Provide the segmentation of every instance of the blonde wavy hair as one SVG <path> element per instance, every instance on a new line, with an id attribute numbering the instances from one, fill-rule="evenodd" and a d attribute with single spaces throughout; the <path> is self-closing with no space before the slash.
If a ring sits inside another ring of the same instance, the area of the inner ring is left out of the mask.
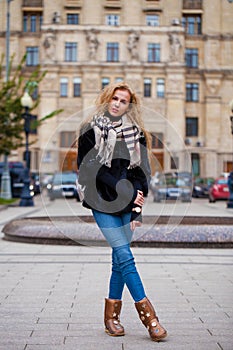
<path id="1" fill-rule="evenodd" d="M 142 117 L 140 100 L 133 89 L 126 82 L 122 81 L 107 85 L 104 89 L 100 92 L 95 101 L 95 105 L 96 107 L 94 113 L 88 116 L 88 118 L 81 124 L 80 129 L 85 129 L 85 125 L 89 124 L 95 114 L 100 115 L 98 114 L 103 114 L 108 111 L 108 106 L 111 101 L 114 94 L 116 90 L 127 90 L 130 95 L 130 104 L 128 112 L 127 110 L 127 115 L 133 124 L 137 125 L 143 132 L 146 138 L 148 147 L 150 147 L 151 143 L 151 134 L 146 131 L 144 127 L 144 123 Z"/>

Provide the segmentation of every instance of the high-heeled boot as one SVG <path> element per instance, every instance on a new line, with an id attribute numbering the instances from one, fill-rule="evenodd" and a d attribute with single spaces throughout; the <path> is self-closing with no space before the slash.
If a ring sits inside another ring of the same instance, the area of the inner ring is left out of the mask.
<path id="1" fill-rule="evenodd" d="M 150 336 L 153 341 L 158 341 L 166 337 L 167 336 L 167 332 L 161 325 L 153 307 L 148 298 L 145 298 L 140 301 L 135 303 L 136 308 L 140 318 L 145 327 L 147 328 Z"/>
<path id="2" fill-rule="evenodd" d="M 104 320 L 105 326 L 105 331 L 108 335 L 113 336 L 121 336 L 125 335 L 124 329 L 122 325 L 120 323 L 120 313 L 122 305 L 122 301 L 121 300 L 107 299 L 106 297 L 105 302 Z"/>

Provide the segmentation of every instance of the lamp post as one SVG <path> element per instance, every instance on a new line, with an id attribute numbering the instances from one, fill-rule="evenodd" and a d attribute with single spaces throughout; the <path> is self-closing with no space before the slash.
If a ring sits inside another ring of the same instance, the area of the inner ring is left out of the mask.
<path id="1" fill-rule="evenodd" d="M 227 203 L 227 208 L 233 208 L 233 158 L 232 161 L 232 170 L 229 175 L 228 178 L 228 184 L 230 195 L 230 196 Z M 233 115 L 230 116 L 231 128 L 231 133 L 233 136 Z M 230 107 L 232 114 L 233 112 L 233 99 L 230 103 Z"/>
<path id="2" fill-rule="evenodd" d="M 12 198 L 11 187 L 11 181 L 8 164 L 8 155 L 4 153 L 4 167 L 1 180 L 1 192 L 0 197 L 6 199 L 10 199 Z M 6 39 L 6 79 L 7 83 L 9 79 L 9 64 L 10 44 L 10 2 L 14 0 L 6 0 L 7 4 L 7 10 Z"/>
<path id="3" fill-rule="evenodd" d="M 25 142 L 25 160 L 24 181 L 24 186 L 21 195 L 21 199 L 19 205 L 22 206 L 34 206 L 33 198 L 30 192 L 30 156 L 28 138 L 30 131 L 30 118 L 31 116 L 28 109 L 32 108 L 33 103 L 32 99 L 26 90 L 21 100 L 21 105 L 25 108 L 25 112 L 23 115 L 24 120 Z"/>

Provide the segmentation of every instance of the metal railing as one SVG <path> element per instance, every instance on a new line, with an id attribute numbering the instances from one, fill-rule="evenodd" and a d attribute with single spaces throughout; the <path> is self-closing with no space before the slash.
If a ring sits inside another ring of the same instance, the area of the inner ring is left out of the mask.
<path id="1" fill-rule="evenodd" d="M 43 7 L 43 0 L 23 0 L 23 7 Z"/>
<path id="2" fill-rule="evenodd" d="M 82 0 L 66 0 L 65 2 L 65 6 L 76 7 L 80 7 L 82 4 Z"/>
<path id="3" fill-rule="evenodd" d="M 202 9 L 202 2 L 204 1 L 200 0 L 183 0 L 183 9 Z"/>

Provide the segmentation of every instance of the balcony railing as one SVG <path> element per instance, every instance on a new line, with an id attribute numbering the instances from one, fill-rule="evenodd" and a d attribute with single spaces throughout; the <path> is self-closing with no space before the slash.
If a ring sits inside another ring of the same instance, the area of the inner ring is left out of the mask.
<path id="1" fill-rule="evenodd" d="M 43 7 L 43 0 L 23 0 L 23 7 Z"/>
<path id="2" fill-rule="evenodd" d="M 105 2 L 104 7 L 107 8 L 120 8 L 121 6 L 121 0 L 105 0 Z"/>
<path id="3" fill-rule="evenodd" d="M 194 9 L 196 10 L 198 9 L 202 9 L 202 0 L 183 0 L 183 9 L 192 9 L 190 10 Z"/>
<path id="4" fill-rule="evenodd" d="M 66 0 L 65 3 L 65 7 L 81 7 L 82 5 L 82 0 Z"/>

